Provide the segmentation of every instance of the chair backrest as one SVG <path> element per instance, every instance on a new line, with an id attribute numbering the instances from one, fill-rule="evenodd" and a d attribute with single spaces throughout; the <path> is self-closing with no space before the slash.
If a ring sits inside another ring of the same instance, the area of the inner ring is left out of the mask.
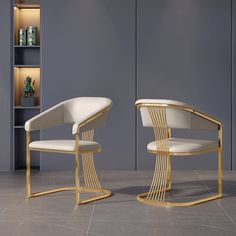
<path id="1" fill-rule="evenodd" d="M 79 129 L 82 131 L 86 131 L 91 129 L 100 128 L 104 127 L 106 122 L 108 111 L 112 104 L 112 102 L 110 99 L 101 97 L 80 97 L 72 99 L 63 102 L 64 110 L 64 123 L 74 123 L 74 125 L 72 129 L 72 133 L 75 134 L 78 128 L 75 124 L 78 123 L 83 123 L 83 121 L 89 119 L 94 116 L 98 116 L 96 118 L 84 125 Z"/>
<path id="2" fill-rule="evenodd" d="M 79 97 L 77 98 L 71 99 L 63 102 L 64 108 L 64 123 L 71 123 L 80 122 L 80 121 L 92 116 L 110 107 L 112 103 L 111 99 L 100 97 Z"/>
<path id="3" fill-rule="evenodd" d="M 141 99 L 136 102 L 136 104 L 139 108 L 141 113 L 142 121 L 144 127 L 151 127 L 155 126 L 171 128 L 195 129 L 212 130 L 216 130 L 218 127 L 218 125 L 214 123 L 207 119 L 206 119 L 194 112 L 196 110 L 192 106 L 178 101 L 165 99 Z"/>
<path id="4" fill-rule="evenodd" d="M 64 124 L 65 123 L 74 123 L 73 125 L 72 132 L 73 134 L 77 133 L 78 129 L 85 131 L 91 129 L 97 128 L 104 127 L 107 116 L 108 110 L 111 108 L 112 102 L 110 99 L 101 97 L 77 97 L 79 98 L 74 98 L 60 103 L 50 108 L 30 119 L 25 123 L 25 130 L 30 131 L 48 128 Z"/>

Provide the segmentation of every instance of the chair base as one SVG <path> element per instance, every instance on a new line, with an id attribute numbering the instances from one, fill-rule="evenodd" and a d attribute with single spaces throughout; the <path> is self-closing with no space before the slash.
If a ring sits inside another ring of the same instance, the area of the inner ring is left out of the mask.
<path id="1" fill-rule="evenodd" d="M 202 203 L 218 199 L 222 197 L 222 194 L 218 194 L 196 200 L 187 202 L 169 202 L 165 201 L 151 200 L 146 199 L 147 196 L 149 192 L 145 192 L 138 195 L 136 199 L 141 202 L 149 205 L 160 206 L 167 206 L 165 207 L 172 206 L 191 206 Z M 170 191 L 170 189 L 166 189 L 166 191 Z"/>
<path id="2" fill-rule="evenodd" d="M 81 187 L 79 191 L 81 192 L 94 193 L 98 193 L 102 194 L 102 195 L 87 199 L 83 200 L 82 200 L 77 204 L 80 205 L 90 203 L 95 201 L 103 199 L 111 196 L 112 194 L 113 193 L 109 190 L 105 189 L 94 189 L 85 187 Z M 63 191 L 75 191 L 76 189 L 76 188 L 72 186 L 73 187 L 66 187 L 54 189 L 46 191 L 39 192 L 33 193 L 31 193 L 28 197 L 28 198 L 32 198 L 41 196 L 55 193 Z"/>

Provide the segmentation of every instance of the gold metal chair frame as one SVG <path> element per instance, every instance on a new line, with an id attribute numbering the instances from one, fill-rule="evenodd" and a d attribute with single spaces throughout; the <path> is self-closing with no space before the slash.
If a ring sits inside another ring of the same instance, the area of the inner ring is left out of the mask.
<path id="1" fill-rule="evenodd" d="M 168 104 L 137 103 L 137 108 L 145 107 L 148 109 L 153 125 L 155 139 L 159 146 L 158 151 L 148 151 L 148 152 L 156 155 L 155 168 L 152 181 L 149 192 L 142 193 L 137 196 L 137 200 L 146 204 L 152 205 L 167 206 L 190 206 L 217 199 L 222 197 L 222 128 L 223 124 L 219 121 L 214 118 L 200 112 L 190 107 Z M 171 190 L 171 157 L 176 155 L 181 156 L 196 155 L 209 152 L 214 152 L 215 150 L 218 154 L 218 191 L 216 194 L 203 198 L 192 201 L 184 202 L 169 202 L 165 201 L 165 193 Z M 190 112 L 195 114 L 211 122 L 212 122 L 218 126 L 218 145 L 217 149 L 209 149 L 199 152 L 177 153 L 173 153 L 169 151 L 166 140 L 171 137 L 171 129 L 167 126 L 166 115 L 166 107 L 170 107 Z"/>
<path id="2" fill-rule="evenodd" d="M 75 136 L 76 145 L 75 152 L 55 150 L 35 149 L 29 149 L 30 139 L 30 132 L 26 132 L 26 190 L 27 198 L 32 198 L 50 194 L 59 192 L 64 191 L 68 191 L 72 190 L 76 192 L 75 193 L 76 204 L 80 205 L 93 202 L 102 199 L 106 198 L 112 195 L 112 193 L 110 190 L 102 188 L 96 172 L 93 156 L 93 152 L 89 151 L 83 152 L 85 151 L 79 151 L 79 147 L 80 137 L 79 128 L 80 128 L 89 123 L 98 117 L 102 115 L 110 109 L 109 107 L 85 121 L 84 123 L 79 126 L 77 134 Z M 30 162 L 30 151 L 34 151 L 64 153 L 75 155 L 75 186 L 66 187 L 58 188 L 46 191 L 31 193 L 31 185 Z M 82 132 L 82 140 L 93 141 L 94 131 L 93 129 L 88 131 Z M 80 195 L 82 192 L 94 193 L 100 195 L 85 200 L 81 200 Z M 81 186 L 80 181 L 80 159 L 82 159 L 82 165 L 84 180 L 84 187 Z M 97 150 L 98 153 L 102 150 Z"/>

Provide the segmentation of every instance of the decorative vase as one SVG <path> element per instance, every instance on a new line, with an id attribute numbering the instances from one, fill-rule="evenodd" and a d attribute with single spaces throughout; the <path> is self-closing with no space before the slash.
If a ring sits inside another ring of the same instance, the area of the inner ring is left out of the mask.
<path id="1" fill-rule="evenodd" d="M 27 29 L 27 43 L 29 46 L 33 46 L 36 45 L 36 41 L 37 27 L 35 27 L 29 26 Z"/>
<path id="2" fill-rule="evenodd" d="M 19 44 L 20 46 L 24 46 L 27 45 L 27 30 L 25 29 L 19 29 Z"/>

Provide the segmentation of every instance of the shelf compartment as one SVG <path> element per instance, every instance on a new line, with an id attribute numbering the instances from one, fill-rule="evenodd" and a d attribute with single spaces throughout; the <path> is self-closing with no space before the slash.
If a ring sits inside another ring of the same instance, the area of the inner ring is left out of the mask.
<path id="1" fill-rule="evenodd" d="M 39 110 L 35 109 L 16 109 L 15 112 L 15 127 L 17 127 L 24 126 L 25 122 L 31 118 L 39 114 Z"/>
<path id="2" fill-rule="evenodd" d="M 17 65 L 40 65 L 40 51 L 38 47 L 15 47 L 15 57 L 14 64 Z"/>
<path id="3" fill-rule="evenodd" d="M 14 143 L 15 165 L 15 169 L 24 169 L 26 166 L 26 133 L 24 129 L 19 128 L 14 130 L 15 138 Z M 39 168 L 40 166 L 40 153 L 38 152 L 31 152 L 31 167 L 34 168 Z M 39 140 L 40 138 L 40 131 L 35 131 L 37 132 L 31 132 L 31 140 Z"/>
<path id="4" fill-rule="evenodd" d="M 14 34 L 14 44 L 13 48 L 14 52 L 14 75 L 13 79 L 14 111 L 13 141 L 13 153 L 14 157 L 13 161 L 14 165 L 14 169 L 25 169 L 26 165 L 26 133 L 24 127 L 25 122 L 29 119 L 40 113 L 41 108 L 40 105 L 40 33 L 40 0 L 14 0 L 14 18 L 13 22 Z M 21 106 L 20 101 L 23 94 L 24 81 L 27 76 L 30 76 L 35 83 L 34 87 L 35 91 L 35 95 L 37 98 L 35 106 L 31 107 L 27 107 Z M 19 45 L 19 29 L 24 28 L 30 27 L 28 26 L 37 27 L 36 45 Z M 31 152 L 31 168 L 40 169 L 40 152 Z M 31 132 L 31 140 L 40 140 L 40 131 Z"/>
<path id="5" fill-rule="evenodd" d="M 26 28 L 30 26 L 37 27 L 37 36 L 36 38 L 37 44 L 40 44 L 40 7 L 34 8 L 28 6 L 33 6 L 33 5 L 23 4 L 15 4 L 14 11 L 14 25 L 15 31 L 14 35 L 15 45 L 19 45 L 19 29 L 24 28 Z M 38 6 L 36 5 L 34 5 L 34 6 Z"/>
<path id="6" fill-rule="evenodd" d="M 15 99 L 14 103 L 16 107 L 17 107 L 21 106 L 20 101 L 20 100 L 23 95 L 24 81 L 27 76 L 29 76 L 32 78 L 32 82 L 35 80 L 34 88 L 35 90 L 36 103 L 35 106 L 40 106 L 40 68 L 22 68 L 14 67 L 14 101 Z"/>
<path id="7" fill-rule="evenodd" d="M 15 112 L 15 123 L 14 127 L 16 128 L 20 128 L 24 127 L 25 122 L 31 118 L 39 114 L 40 113 L 39 110 L 35 109 L 16 109 Z"/>

